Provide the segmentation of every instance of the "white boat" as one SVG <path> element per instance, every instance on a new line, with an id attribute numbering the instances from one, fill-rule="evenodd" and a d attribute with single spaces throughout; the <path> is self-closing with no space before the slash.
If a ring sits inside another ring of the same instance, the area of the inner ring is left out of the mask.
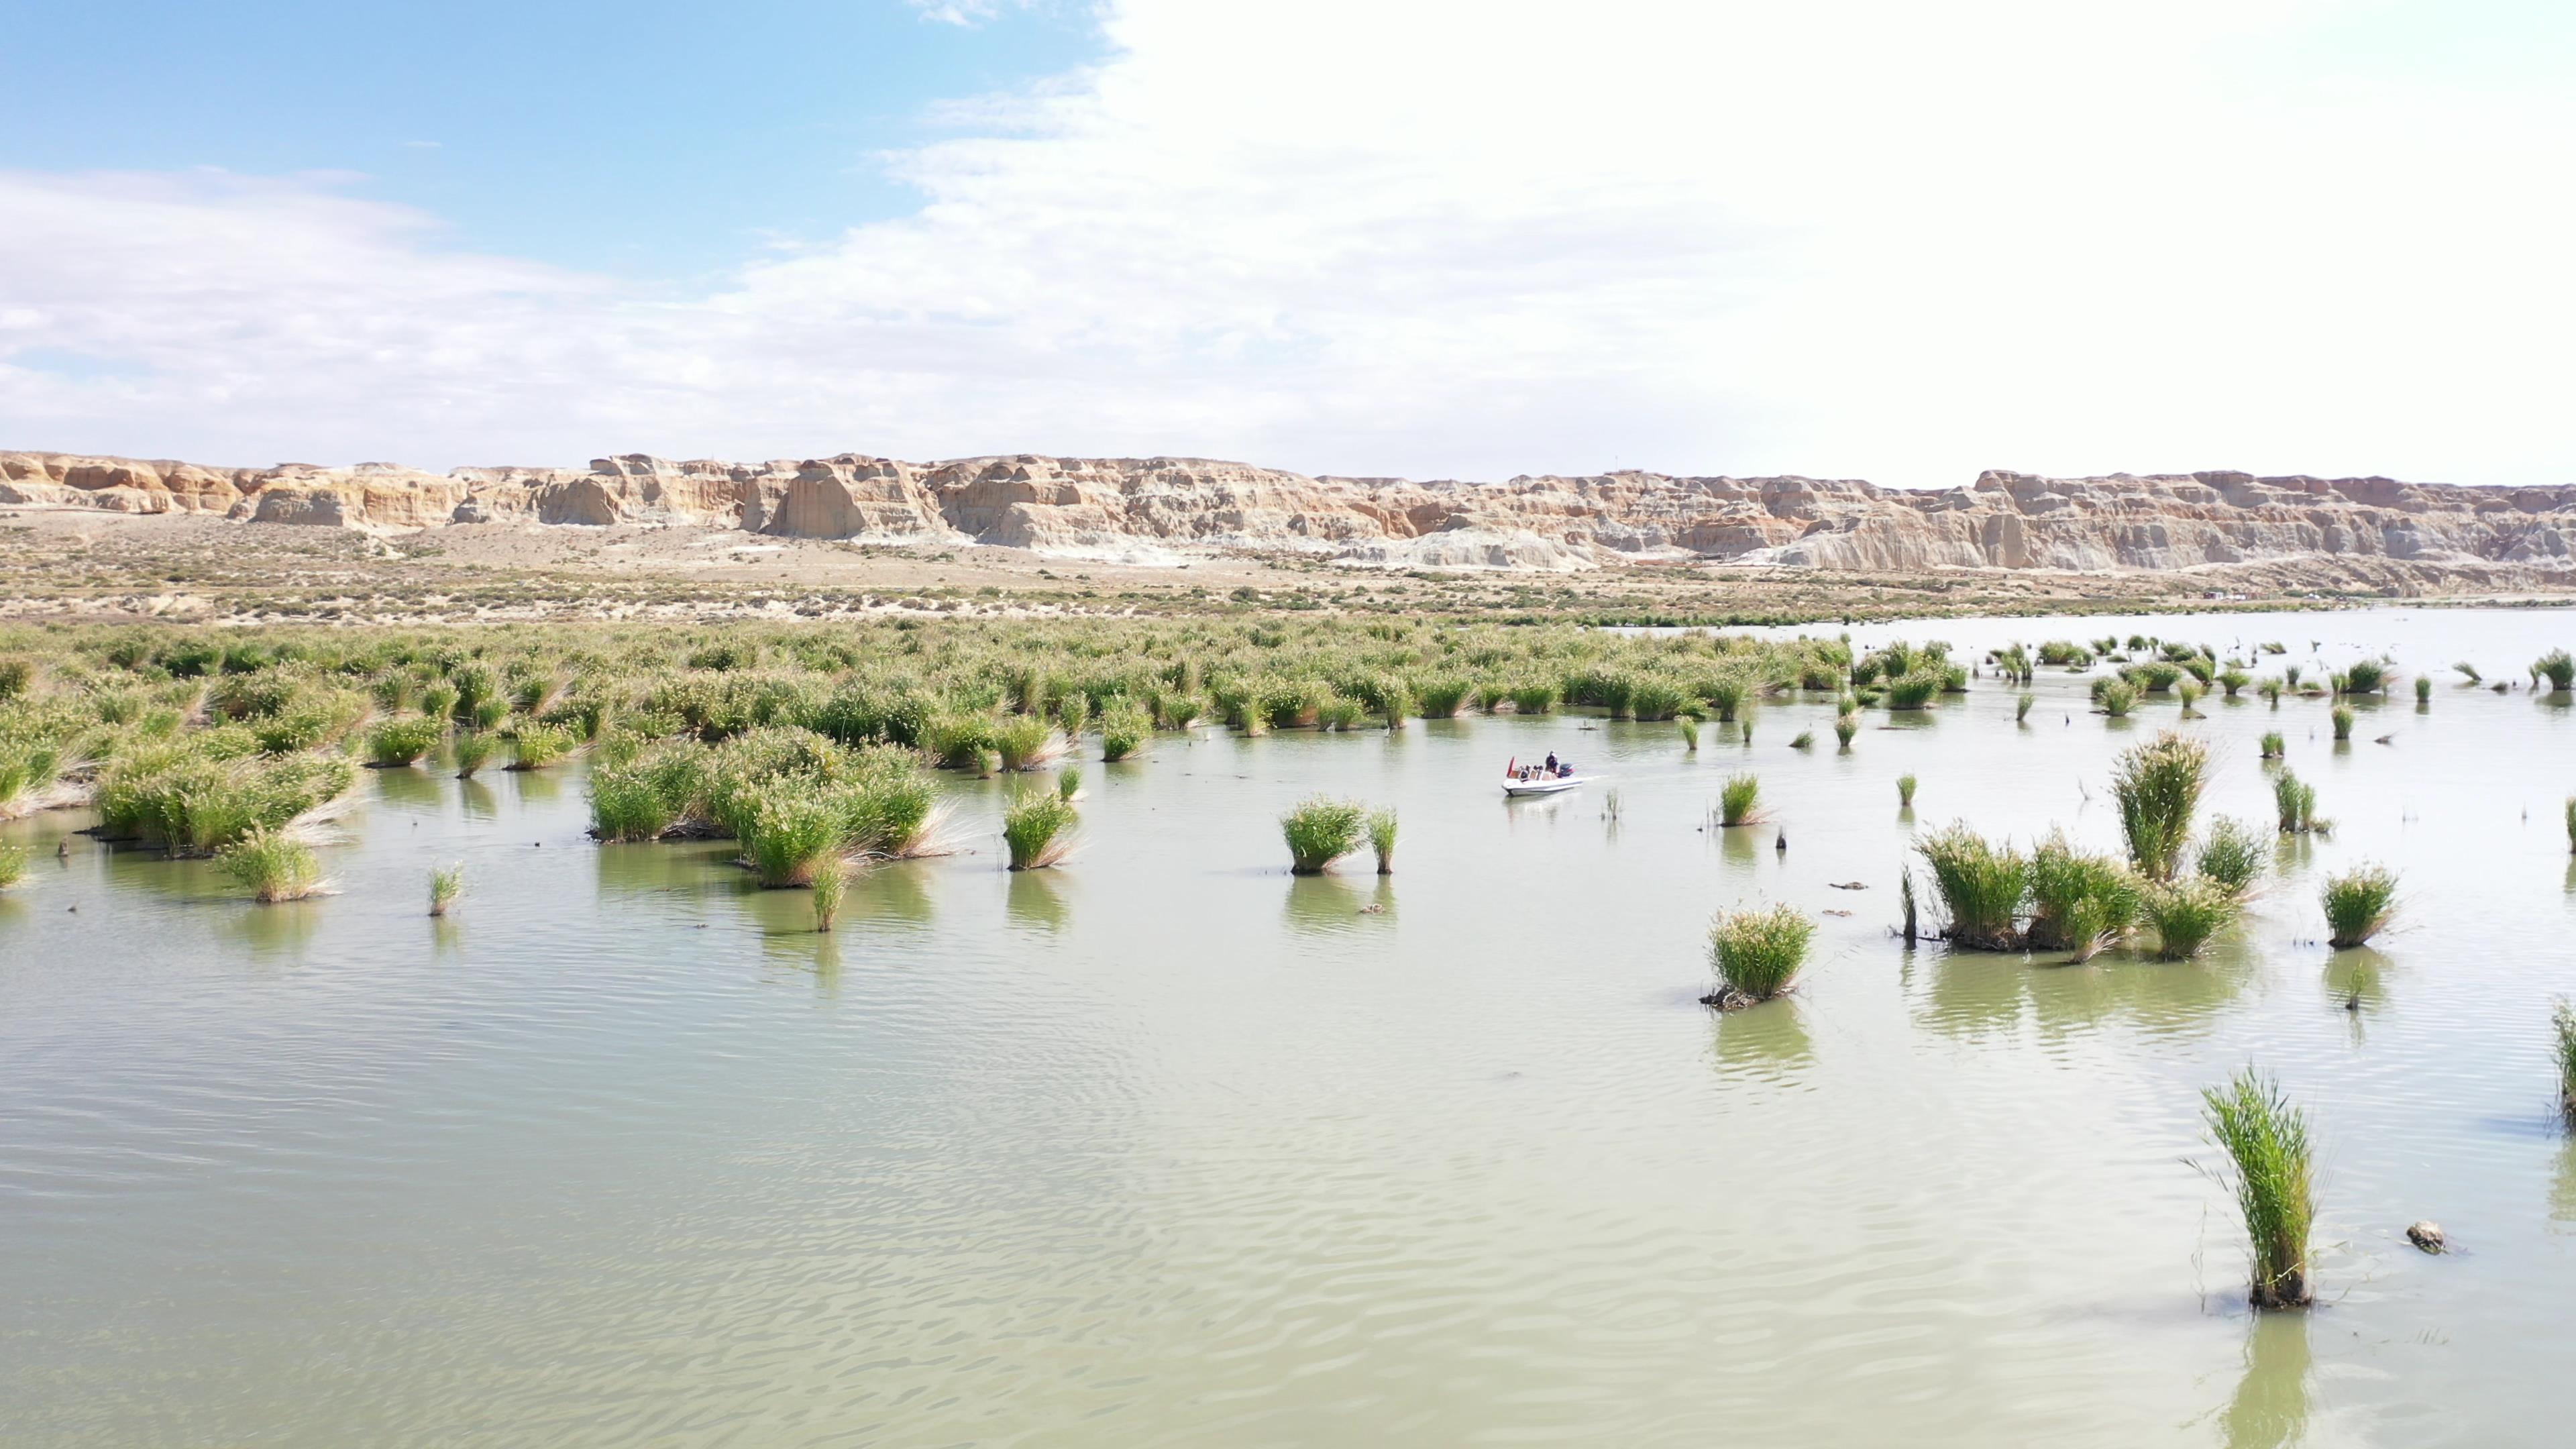
<path id="1" fill-rule="evenodd" d="M 1591 782 L 1591 777 L 1576 775 L 1547 776 L 1537 775 L 1529 778 L 1507 777 L 1503 782 L 1503 791 L 1507 797 L 1514 798 L 1552 795 L 1576 789 Z"/>

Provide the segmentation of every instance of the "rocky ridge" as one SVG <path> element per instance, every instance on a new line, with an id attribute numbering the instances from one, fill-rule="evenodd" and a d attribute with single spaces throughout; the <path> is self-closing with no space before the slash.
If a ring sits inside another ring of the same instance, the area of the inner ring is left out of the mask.
<path id="1" fill-rule="evenodd" d="M 1356 567 L 1568 571 L 1619 563 L 1783 565 L 1833 570 L 2016 569 L 2161 571 L 2307 557 L 2514 568 L 2520 574 L 2576 576 L 2576 487 L 2508 488 L 2406 483 L 2384 478 L 2262 477 L 2227 471 L 2064 479 L 1990 470 L 1966 487 L 1926 492 L 1804 477 L 1680 477 L 1634 471 L 1584 476 L 1524 476 L 1497 483 L 1313 476 L 1201 458 L 1092 459 L 1015 455 L 919 464 L 862 455 L 751 464 L 627 455 L 596 460 L 586 470 L 479 466 L 436 475 L 389 464 L 220 468 L 180 462 L 0 452 L 0 506 L 220 515 L 234 520 L 399 532 L 479 523 L 566 526 L 661 523 L 876 544 L 1007 547 L 1074 559 L 1153 564 L 1226 551 L 1303 555 Z"/>

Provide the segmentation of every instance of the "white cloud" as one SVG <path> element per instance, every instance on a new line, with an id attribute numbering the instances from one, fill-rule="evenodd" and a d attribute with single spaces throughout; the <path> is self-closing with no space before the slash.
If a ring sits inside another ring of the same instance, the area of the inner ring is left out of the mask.
<path id="1" fill-rule="evenodd" d="M 764 250 L 715 294 L 659 295 L 512 261 L 442 251 L 432 220 L 306 180 L 0 174 L 0 315 L 45 319 L 0 331 L 0 436 L 12 442 L 259 461 L 279 456 L 565 462 L 607 450 L 773 457 L 853 448 L 919 457 L 999 450 L 1208 453 L 1319 470 L 1482 476 L 1627 465 L 1696 471 L 1805 471 L 1937 486 L 1993 465 L 2064 471 L 2224 466 L 2529 483 L 2576 476 L 2557 417 L 2575 381 L 2576 286 L 2562 262 L 2576 130 L 2563 84 L 2512 89 L 2336 70 L 2314 27 L 2391 13 L 2380 0 L 2183 0 L 2147 10 L 2031 0 L 1674 6 L 1129 0 L 1106 15 L 1111 59 L 1060 84 L 956 108 L 973 130 L 890 161 L 926 198 L 920 212 L 811 247 Z M 118 362 L 94 376 L 9 363 L 66 351 Z"/>

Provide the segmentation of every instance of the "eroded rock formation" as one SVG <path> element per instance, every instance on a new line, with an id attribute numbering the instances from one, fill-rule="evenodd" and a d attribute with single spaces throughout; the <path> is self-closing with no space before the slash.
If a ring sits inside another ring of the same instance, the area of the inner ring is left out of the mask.
<path id="1" fill-rule="evenodd" d="M 1953 568 L 2159 570 L 2313 557 L 2576 570 L 2576 488 L 2492 488 L 2223 472 L 2061 479 L 1990 470 L 1969 486 L 1939 492 L 1884 489 L 1855 479 L 1672 477 L 1652 473 L 1519 477 L 1500 483 L 1321 477 L 1196 458 L 1080 459 L 1025 455 L 918 464 L 861 455 L 749 464 L 617 456 L 584 469 L 464 468 L 441 476 L 387 464 L 249 469 L 38 453 L 0 453 L 0 505 L 215 514 L 255 522 L 405 530 L 472 524 L 598 525 L 656 523 L 735 528 L 772 536 L 913 544 L 988 544 L 1075 558 L 1153 562 L 1221 550 L 1298 553 L 1357 566 L 1567 571 L 1614 562 L 1718 562 L 1877 570 Z"/>

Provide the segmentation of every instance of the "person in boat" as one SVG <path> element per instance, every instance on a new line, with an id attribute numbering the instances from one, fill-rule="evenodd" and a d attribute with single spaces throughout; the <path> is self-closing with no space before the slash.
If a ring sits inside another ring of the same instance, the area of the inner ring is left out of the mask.
<path id="1" fill-rule="evenodd" d="M 1555 754 L 1551 752 L 1545 761 L 1544 772 L 1548 777 L 1557 777 L 1561 773 L 1559 763 Z"/>

